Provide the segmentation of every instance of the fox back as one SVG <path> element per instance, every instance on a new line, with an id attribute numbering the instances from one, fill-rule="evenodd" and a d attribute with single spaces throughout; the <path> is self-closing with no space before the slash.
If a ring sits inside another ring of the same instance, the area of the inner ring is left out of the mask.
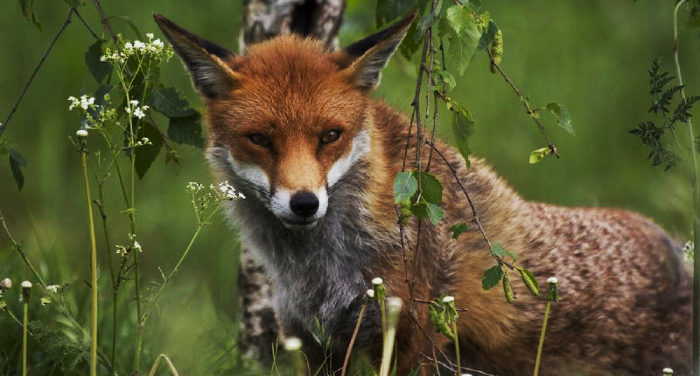
<path id="1" fill-rule="evenodd" d="M 325 51 L 320 42 L 296 36 L 282 36 L 250 47 L 242 57 L 182 29 L 162 16 L 155 19 L 190 72 L 207 108 L 208 158 L 214 170 L 241 189 L 249 198 L 230 203 L 228 214 L 239 230 L 243 244 L 261 260 L 274 286 L 274 308 L 284 334 L 301 338 L 313 367 L 325 360 L 312 335 L 316 319 L 331 336 L 338 360 L 345 353 L 372 277 L 382 277 L 390 295 L 401 297 L 408 305 L 412 296 L 426 301 L 447 293 L 468 310 L 458 319 L 462 365 L 501 375 L 520 375 L 532 370 L 545 301 L 529 294 L 522 286 L 514 286 L 518 298 L 512 305 L 505 302 L 501 291 L 481 289 L 481 276 L 494 263 L 476 226 L 454 240 L 447 224 L 475 221 L 455 177 L 470 193 L 479 218 L 489 236 L 518 255 L 520 264 L 533 271 L 540 280 L 556 274 L 560 279 L 562 301 L 554 306 L 546 337 L 541 374 L 634 375 L 659 375 L 663 367 L 672 367 L 680 375 L 690 374 L 690 278 L 677 246 L 659 226 L 636 214 L 614 209 L 565 208 L 524 201 L 481 160 L 474 158 L 469 170 L 459 153 L 438 140 L 434 146 L 445 157 L 432 160 L 431 172 L 443 182 L 445 219 L 435 226 L 423 223 L 420 238 L 415 237 L 419 223 L 409 222 L 401 239 L 392 194 L 392 178 L 419 153 L 414 142 L 408 143 L 410 121 L 370 95 L 381 79 L 379 74 L 409 28 L 411 16 L 334 54 Z M 444 337 L 432 330 L 425 305 L 401 313 L 397 341 L 398 374 L 406 374 L 436 347 L 451 348 Z M 381 343 L 380 311 L 375 305 L 369 305 L 356 344 L 377 362 Z M 407 288 L 405 261 L 415 284 L 412 293 Z"/>

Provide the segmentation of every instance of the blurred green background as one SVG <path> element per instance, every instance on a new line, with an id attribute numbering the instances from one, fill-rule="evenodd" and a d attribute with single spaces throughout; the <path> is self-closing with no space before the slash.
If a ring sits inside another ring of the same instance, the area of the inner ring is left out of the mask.
<path id="1" fill-rule="evenodd" d="M 472 144 L 475 155 L 485 158 L 524 198 L 568 206 L 614 206 L 638 211 L 656 220 L 681 241 L 688 239 L 691 201 L 683 164 L 670 173 L 650 166 L 640 142 L 627 131 L 652 116 L 646 113 L 650 104 L 647 70 L 655 56 L 660 58 L 664 70 L 672 70 L 671 40 L 672 1 L 484 1 L 484 7 L 504 32 L 505 50 L 502 66 L 537 107 L 556 100 L 570 109 L 577 136 L 567 135 L 543 114 L 547 131 L 561 151 L 561 159 L 548 158 L 536 166 L 527 164 L 530 151 L 547 145 L 502 77 L 489 73 L 487 56 L 479 54 L 459 82 L 453 95 L 469 108 L 477 125 Z M 75 301 L 77 307 L 87 303 L 89 268 L 87 227 L 79 155 L 67 138 L 79 127 L 77 115 L 68 112 L 67 96 L 92 92 L 97 86 L 84 65 L 84 54 L 93 39 L 76 19 L 63 35 L 27 93 L 5 135 L 26 158 L 25 187 L 18 191 L 5 158 L 0 166 L 0 207 L 15 234 L 50 283 L 71 282 L 71 289 L 87 299 Z M 177 277 L 165 293 L 147 329 L 144 363 L 161 352 L 169 354 L 182 374 L 205 374 L 219 355 L 222 349 L 235 345 L 236 319 L 236 275 L 238 246 L 234 230 L 220 218 L 204 231 Z M 158 266 L 170 271 L 197 225 L 184 186 L 189 181 L 209 182 L 210 176 L 201 149 L 178 145 L 182 166 L 165 165 L 163 151 L 137 189 L 139 240 L 143 247 L 143 281 L 159 278 Z M 68 10 L 63 2 L 37 2 L 36 9 L 44 31 L 40 33 L 22 17 L 17 1 L 5 1 L 0 6 L 0 118 L 5 117 Z M 150 15 L 160 12 L 201 36 L 236 50 L 242 5 L 234 1 L 210 0 L 193 2 L 151 1 L 105 1 L 103 5 L 108 15 L 122 15 L 132 20 L 143 32 L 158 31 Z M 408 114 L 415 78 L 415 66 L 397 54 L 386 70 L 376 95 Z M 374 1 L 350 1 L 340 37 L 343 46 L 374 31 Z M 700 37 L 696 31 L 681 29 L 681 62 L 689 94 L 700 94 Z M 17 281 L 31 277 L 4 235 L 0 233 L 0 279 L 7 276 Z M 201 105 L 183 68 L 174 58 L 163 72 L 162 81 L 180 88 L 201 111 Z M 125 243 L 128 223 L 115 189 L 106 193 L 116 243 Z M 19 328 L 0 313 L 0 349 L 14 348 Z M 100 30 L 99 18 L 89 3 L 80 11 L 95 30 Z M 117 17 L 111 22 L 128 39 L 136 39 L 126 23 Z M 441 133 L 449 136 L 448 115 L 441 113 Z M 87 309 L 77 308 L 80 318 L 87 323 Z M 98 238 L 98 252 L 104 252 L 102 238 Z M 108 275 L 103 272 L 102 281 L 107 286 Z M 161 118 L 160 128 L 165 130 L 166 122 Z"/>

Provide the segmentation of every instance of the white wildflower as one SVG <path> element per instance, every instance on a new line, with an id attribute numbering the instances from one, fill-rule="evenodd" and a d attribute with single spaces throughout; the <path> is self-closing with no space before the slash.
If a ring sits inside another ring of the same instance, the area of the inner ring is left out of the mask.
<path id="1" fill-rule="evenodd" d="M 287 338 L 284 342 L 284 349 L 287 351 L 295 351 L 300 350 L 302 345 L 302 341 L 299 338 L 295 337 L 289 337 L 291 338 Z"/>
<path id="2" fill-rule="evenodd" d="M 48 297 L 42 297 L 40 300 L 40 302 L 41 306 L 45 306 L 51 303 L 53 301 Z"/>
<path id="3" fill-rule="evenodd" d="M 157 39 L 152 42 L 152 46 L 159 50 L 160 48 L 161 50 L 164 46 L 164 43 L 159 39 Z"/>
<path id="4" fill-rule="evenodd" d="M 370 298 L 374 298 L 375 294 L 375 293 L 374 289 L 368 289 L 366 292 L 367 296 Z"/>
<path id="5" fill-rule="evenodd" d="M 127 50 L 132 50 L 133 48 L 133 46 L 131 42 L 126 42 L 124 46 L 124 49 Z"/>
<path id="6" fill-rule="evenodd" d="M 133 46 L 136 50 L 137 49 L 141 51 L 143 51 L 146 49 L 146 45 L 145 43 L 138 40 L 136 40 L 137 41 L 134 41 Z"/>
<path id="7" fill-rule="evenodd" d="M 138 252 L 143 253 L 142 248 L 139 242 L 138 241 L 134 241 L 133 247 L 134 249 L 140 251 Z"/>
<path id="8" fill-rule="evenodd" d="M 443 296 L 442 302 L 445 303 L 450 303 L 454 302 L 454 297 L 452 296 L 445 296 L 444 298 Z"/>
<path id="9" fill-rule="evenodd" d="M 100 61 L 102 62 L 106 62 L 108 58 L 106 57 L 108 56 L 103 55 L 100 57 Z"/>
<path id="10" fill-rule="evenodd" d="M 138 100 L 130 100 L 129 102 L 131 105 L 135 107 L 136 105 L 137 107 L 139 103 Z"/>
<path id="11" fill-rule="evenodd" d="M 76 136 L 81 137 L 87 137 L 88 135 L 88 131 L 84 129 L 81 129 L 76 131 Z"/>
<path id="12" fill-rule="evenodd" d="M 141 119 L 145 117 L 146 116 L 142 108 L 135 108 L 133 115 L 139 119 Z"/>
<path id="13" fill-rule="evenodd" d="M 123 257 L 124 256 L 126 256 L 127 252 L 127 248 L 122 245 L 116 245 L 116 254 L 117 254 Z"/>
<path id="14" fill-rule="evenodd" d="M 218 188 L 221 193 L 225 199 L 232 200 L 240 197 L 238 193 L 236 192 L 234 187 L 229 184 L 228 181 L 224 181 L 226 182 L 219 183 Z"/>
<path id="15" fill-rule="evenodd" d="M 149 40 L 152 40 L 154 38 L 154 34 L 152 33 L 147 33 L 146 35 Z"/>
<path id="16" fill-rule="evenodd" d="M 46 290 L 47 290 L 53 293 L 57 293 L 60 287 L 60 285 L 48 285 L 50 286 L 46 286 Z"/>
<path id="17" fill-rule="evenodd" d="M 558 283 L 558 279 L 555 277 L 551 277 L 547 279 L 547 283 L 552 284 L 556 284 Z"/>
<path id="18" fill-rule="evenodd" d="M 373 279 L 372 280 L 372 284 L 375 285 L 381 285 L 383 282 L 382 278 L 378 277 L 377 277 Z"/>
<path id="19" fill-rule="evenodd" d="M 21 287 L 25 289 L 28 289 L 32 287 L 32 283 L 30 281 L 26 281 L 26 280 L 21 283 Z"/>
<path id="20" fill-rule="evenodd" d="M 204 186 L 202 184 L 195 182 L 189 182 L 186 186 L 186 190 L 191 193 L 196 193 L 204 189 Z"/>

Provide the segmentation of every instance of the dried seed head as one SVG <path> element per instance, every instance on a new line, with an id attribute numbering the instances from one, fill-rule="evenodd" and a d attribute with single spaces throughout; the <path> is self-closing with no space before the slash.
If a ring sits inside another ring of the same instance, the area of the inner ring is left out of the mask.
<path id="1" fill-rule="evenodd" d="M 672 376 L 673 374 L 673 370 L 670 368 L 665 368 L 662 370 L 663 376 Z"/>
<path id="2" fill-rule="evenodd" d="M 443 303 L 450 303 L 454 302 L 454 298 L 455 297 L 447 295 L 449 296 L 445 296 L 442 300 Z"/>
<path id="3" fill-rule="evenodd" d="M 383 284 L 383 279 L 379 277 L 375 277 L 377 278 L 372 279 L 372 284 L 375 285 L 379 285 Z"/>
<path id="4" fill-rule="evenodd" d="M 370 298 L 374 298 L 375 294 L 375 290 L 373 289 L 369 289 L 366 291 L 366 295 Z"/>
<path id="5" fill-rule="evenodd" d="M 88 131 L 84 129 L 79 129 L 81 130 L 76 131 L 76 136 L 81 137 L 87 137 L 88 135 Z"/>
<path id="6" fill-rule="evenodd" d="M 26 280 L 21 283 L 21 287 L 25 289 L 30 289 L 32 287 L 32 283 L 30 281 L 26 281 Z"/>

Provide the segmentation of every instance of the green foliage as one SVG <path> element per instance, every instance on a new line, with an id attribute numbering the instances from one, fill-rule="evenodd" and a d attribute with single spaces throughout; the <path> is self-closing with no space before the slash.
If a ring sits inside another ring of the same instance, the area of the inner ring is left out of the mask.
<path id="1" fill-rule="evenodd" d="M 377 0 L 376 3 L 375 15 L 376 19 L 376 26 L 380 27 L 394 20 L 405 13 L 414 6 L 417 2 L 416 0 Z M 426 0 L 421 0 L 417 3 L 425 3 Z"/>
<path id="2" fill-rule="evenodd" d="M 431 174 L 424 172 L 417 173 L 415 170 L 411 172 L 400 172 L 395 176 L 393 186 L 395 203 L 399 204 L 401 208 L 402 220 L 404 222 L 412 215 L 420 220 L 429 219 L 433 225 L 437 225 L 444 216 L 444 210 L 438 206 L 442 200 L 443 187 L 437 178 Z M 420 178 L 420 185 L 418 181 Z"/>
<path id="3" fill-rule="evenodd" d="M 455 323 L 459 316 L 454 303 L 454 298 L 449 297 L 445 294 L 441 294 L 438 298 L 428 303 L 428 310 L 429 318 L 434 329 L 452 341 L 456 340 L 456 334 L 452 328 L 452 324 Z"/>
<path id="4" fill-rule="evenodd" d="M 463 106 L 450 99 L 447 102 L 447 108 L 452 112 L 451 126 L 453 134 L 453 139 L 468 168 L 470 167 L 469 155 L 472 153 L 469 145 L 469 140 L 473 133 L 474 129 L 474 122 L 469 111 Z"/>
<path id="5" fill-rule="evenodd" d="M 483 290 L 488 290 L 496 286 L 500 282 L 504 275 L 504 272 L 501 265 L 496 265 L 486 270 L 482 278 L 482 286 Z"/>
<path id="6" fill-rule="evenodd" d="M 40 31 L 42 30 L 41 24 L 37 18 L 35 13 L 34 6 L 34 0 L 19 0 L 19 3 L 23 16 L 29 21 Z"/>
<path id="7" fill-rule="evenodd" d="M 536 164 L 542 161 L 546 156 L 551 154 L 551 149 L 548 147 L 543 147 L 545 148 L 540 148 L 535 150 L 530 153 L 529 159 L 529 163 L 532 164 Z"/>
<path id="8" fill-rule="evenodd" d="M 500 243 L 494 243 L 490 250 L 490 254 L 495 257 L 503 258 L 506 257 L 510 257 L 514 262 L 518 259 L 517 258 L 514 254 L 509 251 L 505 250 Z"/>
<path id="9" fill-rule="evenodd" d="M 440 34 L 444 36 L 448 45 L 447 51 L 449 55 L 453 57 L 452 62 L 456 64 L 456 69 L 460 76 L 464 74 L 476 53 L 481 39 L 481 33 L 477 25 L 476 20 L 468 6 L 453 5 L 446 10 L 445 22 L 441 22 L 439 25 Z"/>
<path id="10" fill-rule="evenodd" d="M 414 175 L 410 172 L 400 172 L 395 176 L 393 186 L 395 203 L 399 204 L 407 201 L 416 193 L 418 186 L 417 180 L 416 180 Z"/>
<path id="11" fill-rule="evenodd" d="M 100 83 L 104 81 L 112 70 L 112 66 L 108 63 L 100 60 L 103 55 L 102 45 L 103 47 L 103 40 L 98 40 L 91 45 L 86 52 L 84 58 L 85 63 L 92 76 L 95 78 L 96 82 Z"/>
<path id="12" fill-rule="evenodd" d="M 457 240 L 459 236 L 465 232 L 469 230 L 469 226 L 467 224 L 463 223 L 459 223 L 450 227 L 450 229 L 449 229 L 452 233 L 452 238 Z"/>
<path id="13" fill-rule="evenodd" d="M 652 120 L 640 122 L 636 129 L 629 130 L 632 134 L 638 137 L 649 150 L 647 158 L 651 161 L 653 166 L 662 166 L 666 171 L 672 168 L 679 162 L 680 157 L 666 141 L 667 132 L 671 134 L 672 138 L 676 138 L 675 134 L 677 123 L 687 123 L 691 117 L 690 110 L 700 97 L 696 96 L 688 97 L 686 101 L 681 98 L 676 106 L 672 108 L 672 102 L 677 93 L 679 93 L 682 87 L 678 85 L 669 85 L 675 78 L 668 72 L 661 72 L 659 59 L 654 59 L 648 72 L 652 102 L 648 112 L 663 116 L 659 124 Z"/>
<path id="14" fill-rule="evenodd" d="M 545 108 L 557 119 L 559 127 L 565 130 L 570 134 L 575 134 L 574 128 L 573 128 L 569 112 L 567 108 L 560 104 L 555 102 L 546 104 Z"/>
<path id="15" fill-rule="evenodd" d="M 136 150 L 135 169 L 140 179 L 143 179 L 146 173 L 159 153 L 163 145 L 163 140 L 160 133 L 154 125 L 149 122 L 143 122 L 139 130 L 139 139 L 143 140 L 144 138 L 149 140 L 148 147 L 141 147 Z"/>
<path id="16" fill-rule="evenodd" d="M 536 296 L 539 294 L 539 283 L 534 275 L 530 270 L 521 268 L 516 268 L 524 284 L 531 293 Z"/>

